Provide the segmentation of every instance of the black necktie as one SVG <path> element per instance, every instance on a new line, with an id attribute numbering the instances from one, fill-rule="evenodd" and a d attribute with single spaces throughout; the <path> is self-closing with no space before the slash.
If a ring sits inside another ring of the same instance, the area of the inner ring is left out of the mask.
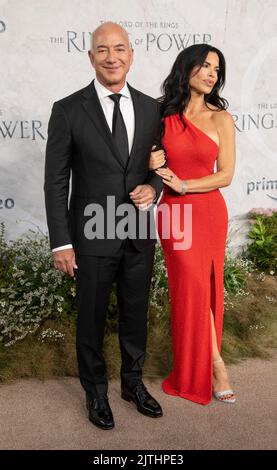
<path id="1" fill-rule="evenodd" d="M 119 102 L 122 95 L 120 94 L 113 94 L 108 96 L 114 101 L 113 119 L 112 124 L 112 133 L 121 156 L 124 164 L 126 167 L 129 157 L 129 152 L 128 137 L 126 128 L 121 111 L 119 106 Z"/>

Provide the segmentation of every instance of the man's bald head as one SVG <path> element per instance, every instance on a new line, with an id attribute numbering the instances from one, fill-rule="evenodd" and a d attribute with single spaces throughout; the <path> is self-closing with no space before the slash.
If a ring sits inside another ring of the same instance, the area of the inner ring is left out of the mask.
<path id="1" fill-rule="evenodd" d="M 95 29 L 91 34 L 91 50 L 93 50 L 93 48 L 96 42 L 99 35 L 107 33 L 117 33 L 121 35 L 129 45 L 130 49 L 132 48 L 127 31 L 121 26 L 116 23 L 112 22 L 105 22 Z"/>
<path id="2" fill-rule="evenodd" d="M 125 84 L 127 74 L 133 61 L 133 50 L 130 43 L 128 34 L 126 30 L 117 24 L 112 22 L 108 22 L 101 25 L 92 33 L 91 44 L 91 48 L 88 52 L 91 63 L 95 70 L 97 78 L 106 88 L 108 88 L 115 93 L 119 92 Z"/>

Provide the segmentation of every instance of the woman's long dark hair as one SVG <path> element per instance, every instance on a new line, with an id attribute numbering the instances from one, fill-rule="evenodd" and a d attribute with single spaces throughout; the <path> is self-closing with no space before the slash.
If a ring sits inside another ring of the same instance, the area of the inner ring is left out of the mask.
<path id="1" fill-rule="evenodd" d="M 211 92 L 205 95 L 204 99 L 206 103 L 216 106 L 220 110 L 226 110 L 228 106 L 228 101 L 218 95 L 220 91 L 224 86 L 226 69 L 225 59 L 221 51 L 211 45 L 205 44 L 198 44 L 188 47 L 179 53 L 174 63 L 170 73 L 163 83 L 161 88 L 163 95 L 159 100 L 161 107 L 161 111 L 162 123 L 166 116 L 178 113 L 185 128 L 185 123 L 183 117 L 183 113 L 189 103 L 191 96 L 189 81 L 192 70 L 195 66 L 201 67 L 204 63 L 209 52 L 215 52 L 219 58 L 219 64 L 218 79 Z"/>

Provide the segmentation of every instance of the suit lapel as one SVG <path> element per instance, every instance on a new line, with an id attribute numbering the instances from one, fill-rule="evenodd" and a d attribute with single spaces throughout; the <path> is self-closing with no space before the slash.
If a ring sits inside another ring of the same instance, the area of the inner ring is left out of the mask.
<path id="1" fill-rule="evenodd" d="M 83 95 L 87 100 L 82 104 L 85 110 L 95 126 L 99 133 L 103 138 L 110 148 L 113 154 L 123 168 L 125 168 L 124 164 L 120 155 L 114 143 L 112 135 L 99 100 L 93 82 L 84 90 Z"/>

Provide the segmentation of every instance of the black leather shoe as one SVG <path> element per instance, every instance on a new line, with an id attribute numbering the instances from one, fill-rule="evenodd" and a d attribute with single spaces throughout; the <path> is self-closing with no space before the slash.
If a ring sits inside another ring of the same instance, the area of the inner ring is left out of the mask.
<path id="1" fill-rule="evenodd" d="M 91 398 L 86 394 L 86 406 L 89 413 L 89 419 L 93 424 L 102 429 L 106 430 L 114 428 L 114 422 L 112 412 L 108 402 L 108 398 L 106 396 L 97 398 Z"/>
<path id="2" fill-rule="evenodd" d="M 145 415 L 150 417 L 157 418 L 163 416 L 162 408 L 159 404 L 149 393 L 144 385 L 142 381 L 141 381 L 131 390 L 127 388 L 122 385 L 121 396 L 124 400 L 129 401 L 133 401 L 136 405 L 138 411 Z"/>

